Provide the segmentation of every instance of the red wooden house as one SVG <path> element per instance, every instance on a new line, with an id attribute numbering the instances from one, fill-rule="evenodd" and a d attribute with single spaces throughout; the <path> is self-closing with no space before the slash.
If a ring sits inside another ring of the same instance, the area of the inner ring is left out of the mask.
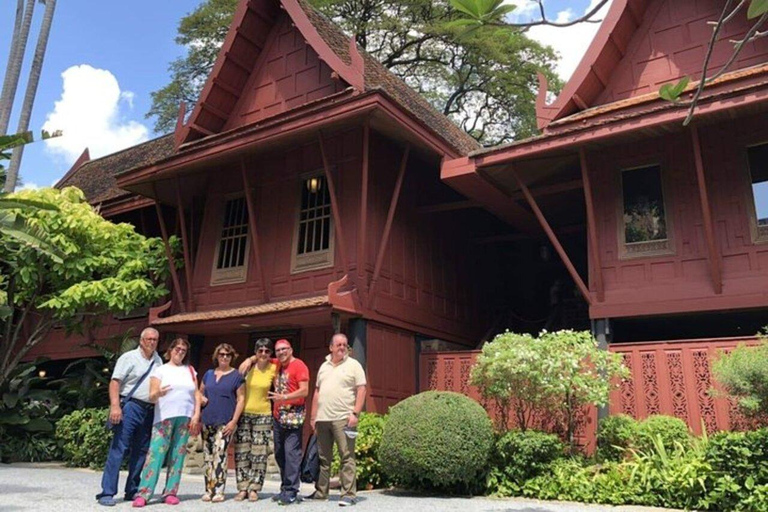
<path id="1" fill-rule="evenodd" d="M 244 0 L 239 3 L 232 25 L 203 91 L 186 122 L 180 121 L 175 133 L 91 162 L 86 154 L 57 186 L 79 186 L 107 218 L 132 223 L 139 231 L 167 239 L 172 233 L 181 238 L 182 254 L 172 262 L 171 297 L 167 303 L 127 318 L 113 318 L 86 336 L 99 341 L 130 326 L 135 332 L 148 323 L 166 334 L 189 336 L 202 368 L 208 365 L 215 344 L 229 342 L 241 353 L 249 353 L 256 337 L 288 337 L 314 372 L 327 354 L 327 343 L 334 331 L 348 332 L 356 357 L 366 362 L 370 383 L 369 409 L 383 411 L 390 404 L 417 391 L 417 356 L 421 346 L 474 347 L 487 330 L 490 305 L 495 299 L 494 258 L 466 250 L 474 238 L 504 228 L 504 223 L 477 207 L 440 214 L 462 197 L 440 181 L 440 161 L 460 157 L 480 148 L 475 141 L 372 58 L 360 51 L 335 25 L 302 0 Z M 88 354 L 81 338 L 57 333 L 31 353 L 67 358 Z"/>
<path id="2" fill-rule="evenodd" d="M 718 19 L 723 0 L 616 0 L 578 69 L 555 101 L 547 105 L 543 82 L 536 108 L 542 135 L 503 146 L 483 149 L 396 77 L 359 49 L 330 22 L 302 0 L 243 0 L 199 101 L 175 133 L 98 160 L 81 159 L 59 185 L 79 185 L 108 218 L 131 222 L 147 235 L 180 236 L 184 255 L 174 262 L 170 302 L 133 319 L 110 319 L 91 339 L 150 323 L 165 333 L 188 335 L 204 367 L 215 344 L 226 341 L 247 353 L 255 336 L 287 336 L 315 371 L 326 354 L 328 337 L 337 329 L 348 333 L 357 357 L 365 362 L 371 383 L 369 407 L 378 411 L 418 390 L 418 351 L 430 348 L 472 348 L 504 328 L 535 332 L 543 328 L 590 327 L 606 343 L 745 336 L 767 323 L 768 282 L 768 125 L 762 120 L 768 101 L 768 37 L 749 44 L 728 73 L 706 88 L 691 127 L 681 125 L 687 110 L 659 99 L 658 87 L 687 75 L 698 81 L 711 29 L 706 22 Z M 633 389 L 657 394 L 680 372 L 675 357 L 648 352 Z M 712 70 L 720 67 L 748 26 L 743 16 L 730 22 L 713 51 Z M 36 350 L 63 359 L 82 355 L 81 339 L 57 335 Z M 465 390 L 463 366 L 444 386 Z"/>

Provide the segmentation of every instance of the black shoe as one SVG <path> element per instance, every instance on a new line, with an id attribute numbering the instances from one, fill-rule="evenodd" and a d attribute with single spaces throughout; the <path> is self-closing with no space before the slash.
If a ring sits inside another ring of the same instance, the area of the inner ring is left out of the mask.
<path id="1" fill-rule="evenodd" d="M 125 494 L 123 498 L 124 501 L 133 501 L 135 497 L 135 493 L 133 494 Z"/>
<path id="2" fill-rule="evenodd" d="M 285 506 L 286 506 L 299 503 L 299 500 L 298 500 L 296 495 L 283 495 L 278 501 L 278 505 Z"/>
<path id="3" fill-rule="evenodd" d="M 318 491 L 314 491 L 313 493 L 303 498 L 307 500 L 322 501 L 328 501 L 328 496 L 326 495 L 321 495 Z"/>

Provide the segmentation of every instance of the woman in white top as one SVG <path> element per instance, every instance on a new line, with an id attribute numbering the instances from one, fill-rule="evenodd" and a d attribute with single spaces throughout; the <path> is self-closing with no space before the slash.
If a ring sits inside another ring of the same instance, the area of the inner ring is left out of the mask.
<path id="1" fill-rule="evenodd" d="M 188 365 L 190 344 L 185 340 L 177 337 L 171 344 L 164 356 L 168 362 L 155 370 L 150 377 L 150 400 L 155 403 L 154 419 L 149 451 L 142 472 L 138 492 L 133 502 L 133 507 L 143 507 L 152 496 L 166 455 L 170 452 L 163 500 L 167 504 L 175 505 L 179 503 L 177 493 L 186 452 L 186 444 L 190 434 L 197 435 L 200 429 L 201 398 L 197 388 L 197 376 L 195 370 Z"/>

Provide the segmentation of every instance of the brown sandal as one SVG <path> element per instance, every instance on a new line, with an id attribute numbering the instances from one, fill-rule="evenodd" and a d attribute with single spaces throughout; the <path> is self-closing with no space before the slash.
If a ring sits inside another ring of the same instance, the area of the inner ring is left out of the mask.
<path id="1" fill-rule="evenodd" d="M 247 497 L 247 491 L 241 491 L 237 493 L 238 494 L 234 497 L 234 501 L 239 501 L 237 502 L 244 501 Z"/>

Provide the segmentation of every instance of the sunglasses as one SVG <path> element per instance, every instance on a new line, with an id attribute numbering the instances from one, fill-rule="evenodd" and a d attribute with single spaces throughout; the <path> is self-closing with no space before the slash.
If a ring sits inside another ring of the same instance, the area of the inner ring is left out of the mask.
<path id="1" fill-rule="evenodd" d="M 228 357 L 232 357 L 233 355 L 232 353 L 228 352 L 220 352 L 216 355 L 221 356 Z"/>
<path id="2" fill-rule="evenodd" d="M 283 348 L 276 349 L 276 351 L 274 352 L 279 353 L 284 352 L 289 350 L 291 349 L 287 347 L 283 347 Z"/>
<path id="3" fill-rule="evenodd" d="M 270 354 L 271 352 L 271 350 L 266 348 L 262 348 L 257 350 L 257 353 Z"/>

